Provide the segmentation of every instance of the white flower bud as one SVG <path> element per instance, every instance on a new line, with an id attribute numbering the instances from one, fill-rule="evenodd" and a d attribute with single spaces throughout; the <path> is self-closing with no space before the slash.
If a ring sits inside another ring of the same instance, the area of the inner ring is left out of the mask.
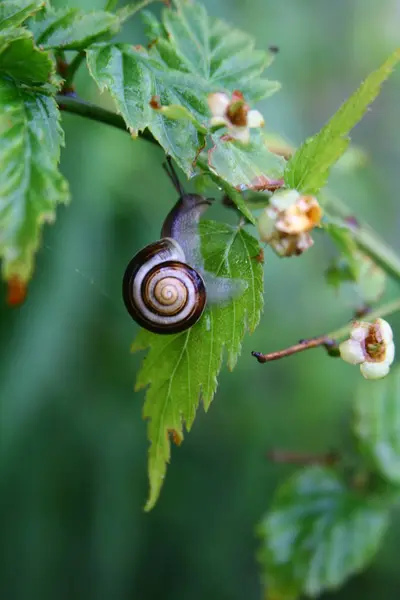
<path id="1" fill-rule="evenodd" d="M 250 142 L 250 128 L 258 128 L 264 126 L 264 119 L 261 113 L 256 110 L 250 110 L 240 91 L 234 91 L 230 99 L 227 94 L 220 92 L 209 94 L 208 99 L 209 106 L 212 116 L 210 120 L 211 127 L 225 126 L 229 129 L 228 138 L 234 139 L 246 144 Z"/>
<path id="2" fill-rule="evenodd" d="M 339 347 L 340 354 L 342 359 L 351 364 L 360 364 L 360 370 L 363 376 L 368 379 L 376 379 L 384 377 L 388 374 L 390 367 L 394 360 L 395 352 L 395 346 L 393 340 L 393 333 L 389 324 L 385 320 L 378 318 L 374 323 L 360 322 L 355 322 L 350 335 L 350 339 L 340 344 Z"/>

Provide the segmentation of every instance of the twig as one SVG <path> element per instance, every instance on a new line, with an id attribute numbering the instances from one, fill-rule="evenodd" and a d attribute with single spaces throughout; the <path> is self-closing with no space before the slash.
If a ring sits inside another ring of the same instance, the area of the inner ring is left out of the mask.
<path id="1" fill-rule="evenodd" d="M 59 94 L 56 97 L 60 110 L 84 117 L 94 121 L 104 123 L 126 132 L 129 131 L 123 117 L 113 112 L 88 102 L 82 100 L 77 97 L 67 96 Z M 159 146 L 159 144 L 148 130 L 146 130 L 138 134 L 138 137 L 156 145 Z"/>
<path id="2" fill-rule="evenodd" d="M 319 337 L 306 340 L 301 340 L 300 342 L 282 350 L 276 351 L 266 354 L 261 354 L 263 353 L 253 351 L 251 354 L 261 363 L 269 362 L 280 359 L 287 356 L 313 348 L 324 346 L 329 354 L 333 354 L 333 352 L 336 348 L 336 342 L 326 336 Z"/>
<path id="3" fill-rule="evenodd" d="M 348 335 L 352 327 L 353 323 L 352 321 L 341 328 L 326 335 L 300 341 L 298 343 L 281 350 L 265 354 L 253 351 L 251 354 L 256 358 L 259 363 L 264 363 L 276 360 L 313 348 L 324 347 L 330 356 L 338 356 L 338 341 Z M 377 308 L 368 314 L 368 321 L 373 321 L 378 318 L 392 314 L 400 310 L 400 298 Z"/>
<path id="4" fill-rule="evenodd" d="M 332 466 L 336 464 L 340 461 L 340 457 L 338 453 L 334 451 L 331 451 L 325 454 L 320 455 L 282 450 L 278 449 L 273 449 L 267 453 L 267 458 L 273 462 L 278 463 L 302 465 L 317 465 Z"/>

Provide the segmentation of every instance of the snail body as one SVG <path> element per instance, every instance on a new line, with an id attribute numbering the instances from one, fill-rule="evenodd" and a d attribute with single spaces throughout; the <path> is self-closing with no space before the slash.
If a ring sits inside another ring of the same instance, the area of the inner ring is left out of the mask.
<path id="1" fill-rule="evenodd" d="M 169 161 L 170 172 L 167 171 L 180 194 L 178 201 L 166 217 L 161 230 L 161 239 L 144 247 L 130 261 L 123 278 L 123 297 L 126 308 L 133 319 L 144 328 L 155 333 L 168 334 L 181 332 L 193 326 L 200 318 L 204 311 L 206 303 L 214 304 L 226 301 L 244 289 L 243 282 L 217 277 L 204 270 L 198 227 L 201 214 L 212 204 L 210 200 L 196 194 L 185 194 Z"/>

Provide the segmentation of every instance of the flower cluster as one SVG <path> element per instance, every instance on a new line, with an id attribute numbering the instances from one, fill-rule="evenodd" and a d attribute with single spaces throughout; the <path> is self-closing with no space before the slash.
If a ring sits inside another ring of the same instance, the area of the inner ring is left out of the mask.
<path id="1" fill-rule="evenodd" d="M 388 374 L 390 367 L 393 362 L 395 353 L 395 346 L 393 340 L 393 333 L 391 327 L 385 320 L 378 318 L 373 323 L 363 322 L 355 322 L 352 329 L 349 339 L 339 345 L 339 350 L 342 359 L 351 364 L 359 364 L 362 375 L 367 379 L 376 379 L 384 377 Z"/>
<path id="2" fill-rule="evenodd" d="M 246 143 L 250 141 L 250 128 L 258 128 L 264 126 L 264 120 L 262 114 L 256 110 L 251 110 L 245 101 L 243 95 L 240 91 L 233 91 L 231 98 L 225 93 L 221 92 L 213 93 L 208 96 L 208 102 L 212 116 L 210 123 L 211 127 L 226 126 L 228 129 L 230 138 Z"/>
<path id="3" fill-rule="evenodd" d="M 297 190 L 282 190 L 273 194 L 270 199 L 269 205 L 265 208 L 258 221 L 258 228 L 261 240 L 267 242 L 279 256 L 288 256 L 299 255 L 313 245 L 313 240 L 309 232 L 321 223 L 322 211 L 316 198 L 309 195 L 301 195 Z"/>

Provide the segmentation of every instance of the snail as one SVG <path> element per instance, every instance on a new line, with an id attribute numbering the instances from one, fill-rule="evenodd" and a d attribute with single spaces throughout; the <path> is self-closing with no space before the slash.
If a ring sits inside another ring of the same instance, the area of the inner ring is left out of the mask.
<path id="1" fill-rule="evenodd" d="M 164 167 L 179 195 L 179 199 L 165 219 L 161 231 L 161 239 L 144 247 L 130 261 L 123 278 L 123 298 L 126 308 L 130 315 L 139 325 L 155 333 L 168 334 L 181 332 L 193 326 L 202 316 L 207 303 L 214 304 L 227 302 L 246 288 L 244 281 L 218 277 L 204 270 L 200 244 L 199 225 L 200 217 L 213 201 L 197 194 L 186 194 L 169 159 Z"/>

